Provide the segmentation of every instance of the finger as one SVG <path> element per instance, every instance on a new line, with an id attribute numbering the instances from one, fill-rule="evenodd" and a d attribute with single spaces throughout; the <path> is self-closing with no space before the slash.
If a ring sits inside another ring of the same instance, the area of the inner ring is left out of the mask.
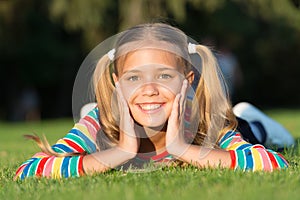
<path id="1" fill-rule="evenodd" d="M 188 81 L 185 79 L 183 82 L 180 93 L 182 97 L 181 100 L 180 104 L 181 103 L 183 103 L 183 102 L 186 98 L 188 85 Z"/>
<path id="2" fill-rule="evenodd" d="M 174 100 L 171 113 L 168 121 L 167 134 L 168 142 L 169 144 L 173 143 L 177 138 L 178 140 L 178 135 L 180 127 L 179 111 L 180 107 L 179 104 L 181 97 L 181 93 L 177 94 Z"/>
<path id="3" fill-rule="evenodd" d="M 121 90 L 119 82 L 116 82 L 116 86 L 117 98 L 119 109 L 121 121 L 125 122 L 126 123 L 131 122 L 132 124 L 132 118 L 131 120 L 129 108 L 126 100 L 123 95 L 122 90 Z M 125 124 L 120 125 L 122 126 Z"/>
<path id="4" fill-rule="evenodd" d="M 182 116 L 184 112 L 185 108 L 186 97 L 187 95 L 188 81 L 185 79 L 183 82 L 183 83 L 180 94 L 181 94 L 180 102 L 179 103 L 180 107 L 180 111 L 179 115 Z"/>
<path id="5" fill-rule="evenodd" d="M 118 101 L 118 103 L 120 107 L 120 109 L 128 108 L 127 102 L 126 101 L 124 97 L 121 89 L 120 86 L 119 82 L 117 82 L 115 83 L 117 95 Z"/>
<path id="6" fill-rule="evenodd" d="M 180 107 L 179 103 L 181 98 L 181 94 L 177 94 L 175 98 L 172 106 L 172 110 L 169 118 L 171 120 L 178 120 L 179 116 L 179 114 L 180 110 L 179 112 Z"/>
<path id="7" fill-rule="evenodd" d="M 133 126 L 133 120 L 130 115 L 129 108 L 126 100 L 123 95 L 119 82 L 116 82 L 115 84 L 116 88 L 118 104 L 119 108 L 120 116 L 120 123 L 119 125 L 120 131 L 128 136 L 131 136 L 136 137 L 134 133 Z M 122 135 L 121 133 L 120 138 Z"/>

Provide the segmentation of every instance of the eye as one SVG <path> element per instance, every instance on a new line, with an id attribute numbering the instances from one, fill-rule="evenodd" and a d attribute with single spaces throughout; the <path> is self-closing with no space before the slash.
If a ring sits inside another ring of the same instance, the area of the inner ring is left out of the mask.
<path id="1" fill-rule="evenodd" d="M 131 76 L 127 78 L 127 80 L 132 81 L 136 81 L 140 80 L 140 77 L 135 75 L 133 76 Z"/>
<path id="2" fill-rule="evenodd" d="M 161 74 L 161 76 L 160 74 L 158 78 L 163 79 L 169 79 L 173 77 L 169 74 Z"/>

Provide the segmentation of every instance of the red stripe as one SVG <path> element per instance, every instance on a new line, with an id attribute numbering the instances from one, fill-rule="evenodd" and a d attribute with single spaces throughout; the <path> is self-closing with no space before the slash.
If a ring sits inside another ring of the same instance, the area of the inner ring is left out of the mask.
<path id="1" fill-rule="evenodd" d="M 261 149 L 265 149 L 265 147 L 259 144 L 255 144 L 255 146 L 254 144 L 252 148 Z"/>
<path id="2" fill-rule="evenodd" d="M 84 149 L 82 148 L 74 142 L 68 139 L 64 139 L 65 142 L 69 144 L 69 146 L 75 149 L 77 153 L 78 152 L 80 153 L 84 152 Z"/>
<path id="3" fill-rule="evenodd" d="M 185 112 L 185 116 L 191 116 L 191 108 L 186 108 Z"/>
<path id="4" fill-rule="evenodd" d="M 39 163 L 38 166 L 36 173 L 36 176 L 42 176 L 42 175 L 46 161 L 51 157 L 44 157 L 46 158 L 42 158 Z"/>
<path id="5" fill-rule="evenodd" d="M 241 135 L 238 131 L 234 136 L 238 136 L 241 137 Z"/>
<path id="6" fill-rule="evenodd" d="M 92 124 L 96 130 L 99 130 L 100 128 L 99 124 L 97 122 L 96 123 L 94 119 L 87 115 L 84 119 Z"/>
<path id="7" fill-rule="evenodd" d="M 83 164 L 83 156 L 80 156 L 78 166 L 78 172 L 80 176 L 83 176 L 84 175 Z"/>
<path id="8" fill-rule="evenodd" d="M 165 151 L 160 154 L 153 156 L 148 156 L 142 153 L 140 153 L 136 156 L 139 158 L 144 160 L 153 159 L 151 160 L 156 161 L 162 159 L 170 154 L 166 151 Z"/>
<path id="9" fill-rule="evenodd" d="M 163 153 L 153 156 L 151 159 L 154 161 L 161 159 L 162 159 L 170 154 L 166 151 L 163 152 Z"/>
<path id="10" fill-rule="evenodd" d="M 20 171 L 24 169 L 27 165 L 25 164 L 23 165 L 22 165 L 17 169 L 16 174 L 18 176 Z"/>
<path id="11" fill-rule="evenodd" d="M 229 150 L 230 155 L 231 159 L 231 164 L 230 168 L 233 169 L 235 169 L 236 163 L 236 158 L 235 151 L 233 150 Z"/>
<path id="12" fill-rule="evenodd" d="M 267 152 L 272 164 L 273 168 L 273 169 L 277 169 L 278 168 L 278 164 L 276 160 L 276 159 L 272 153 L 268 152 Z"/>

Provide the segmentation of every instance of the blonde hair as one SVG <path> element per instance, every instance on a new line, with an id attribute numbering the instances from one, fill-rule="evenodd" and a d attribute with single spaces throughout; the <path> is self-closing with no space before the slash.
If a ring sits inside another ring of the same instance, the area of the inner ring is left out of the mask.
<path id="1" fill-rule="evenodd" d="M 97 140 L 101 140 L 103 135 L 113 144 L 117 144 L 119 139 L 119 133 L 118 118 L 119 114 L 112 110 L 117 105 L 114 99 L 113 94 L 115 89 L 113 81 L 111 77 L 112 71 L 117 75 L 126 57 L 129 53 L 138 49 L 147 47 L 149 45 L 159 47 L 160 44 L 169 45 L 168 51 L 175 48 L 179 65 L 185 67 L 184 73 L 187 73 L 192 70 L 190 58 L 187 46 L 188 44 L 188 37 L 180 30 L 167 24 L 159 23 L 153 23 L 151 24 L 144 24 L 136 26 L 122 33 L 118 39 L 115 46 L 115 60 L 111 61 L 107 54 L 100 59 L 96 67 L 93 78 L 93 82 L 95 94 L 100 114 L 100 122 L 102 129 L 100 134 Z M 197 132 L 193 141 L 194 144 L 210 146 L 216 146 L 217 141 L 229 130 L 236 128 L 237 124 L 236 120 L 233 114 L 231 105 L 221 73 L 214 55 L 210 49 L 203 45 L 196 45 L 196 53 L 200 56 L 202 69 L 200 78 L 193 101 L 192 110 L 192 119 L 200 119 L 196 122 L 193 122 L 193 125 L 198 127 Z M 199 68 L 201 66 L 194 66 Z"/>

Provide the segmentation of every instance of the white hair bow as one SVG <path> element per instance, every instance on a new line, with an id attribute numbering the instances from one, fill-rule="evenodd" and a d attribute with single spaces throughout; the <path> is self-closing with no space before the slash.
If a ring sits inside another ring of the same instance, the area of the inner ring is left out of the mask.
<path id="1" fill-rule="evenodd" d="M 196 49 L 196 45 L 191 43 L 188 43 L 188 50 L 189 54 L 193 54 L 197 53 Z"/>

